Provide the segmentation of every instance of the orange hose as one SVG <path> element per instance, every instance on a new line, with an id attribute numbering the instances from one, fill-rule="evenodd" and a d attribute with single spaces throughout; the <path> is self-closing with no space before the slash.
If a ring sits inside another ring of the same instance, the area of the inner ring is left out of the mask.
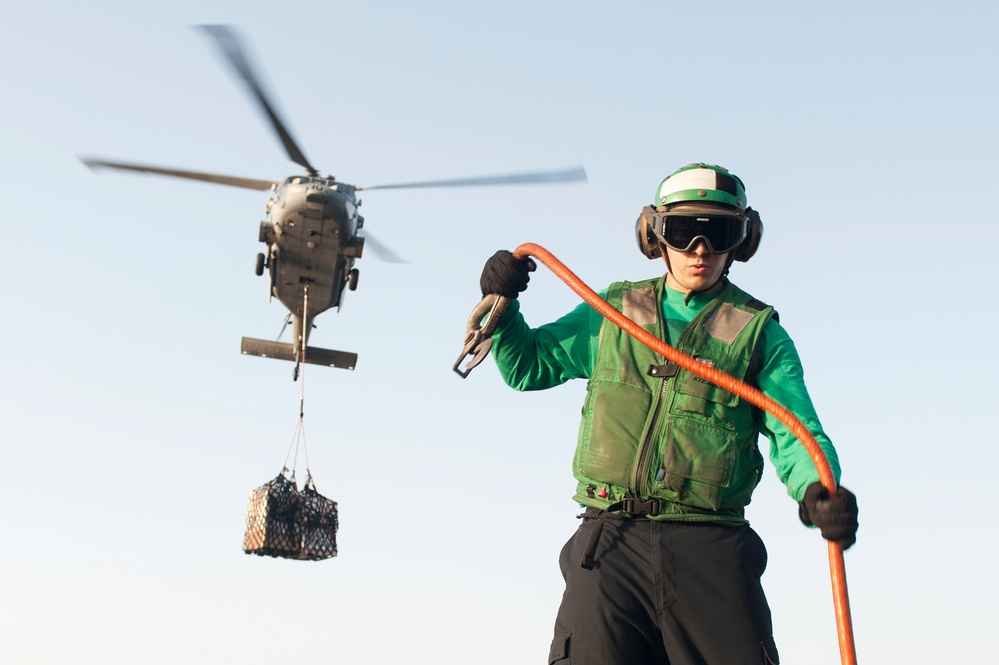
<path id="1" fill-rule="evenodd" d="M 714 383 L 773 415 L 783 423 L 805 447 L 816 467 L 822 484 L 832 496 L 836 495 L 837 485 L 828 460 L 813 436 L 794 414 L 755 388 L 688 355 L 677 350 L 644 330 L 611 306 L 548 251 L 533 243 L 524 243 L 513 252 L 517 258 L 536 257 L 593 308 L 639 341 L 679 366 Z M 835 541 L 828 541 L 831 581 L 838 632 L 842 665 L 856 665 L 856 656 L 842 548 Z"/>

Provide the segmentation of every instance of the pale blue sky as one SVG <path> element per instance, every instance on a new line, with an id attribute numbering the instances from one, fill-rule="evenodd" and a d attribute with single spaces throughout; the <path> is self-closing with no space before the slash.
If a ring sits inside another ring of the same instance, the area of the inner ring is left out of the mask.
<path id="1" fill-rule="evenodd" d="M 0 153 L 7 304 L 0 334 L 0 501 L 0 649 L 11 664 L 272 662 L 309 660 L 367 665 L 544 662 L 562 589 L 556 554 L 576 525 L 570 464 L 584 384 L 525 395 L 506 390 L 489 360 L 463 382 L 453 372 L 483 261 L 496 250 L 534 241 L 551 250 L 593 287 L 662 273 L 634 246 L 633 223 L 664 175 L 693 160 L 723 164 L 742 177 L 767 229 L 758 256 L 733 270 L 734 282 L 777 307 L 803 358 L 810 391 L 862 509 L 858 544 L 846 554 L 859 660 L 865 663 L 987 662 L 995 654 L 996 538 L 991 529 L 996 472 L 994 309 L 989 295 L 997 240 L 996 9 L 979 2 L 429 2 L 41 2 L 11 6 L 0 24 Z M 359 353 L 357 371 L 307 368 L 305 411 L 311 468 L 319 490 L 341 505 L 340 557 L 316 564 L 245 556 L 241 550 L 247 494 L 279 472 L 297 419 L 300 385 L 290 381 L 290 364 L 240 356 L 240 336 L 276 337 L 285 312 L 252 271 L 265 195 L 198 183 L 86 170 L 78 154 L 275 179 L 298 172 L 211 46 L 189 25 L 234 23 L 306 155 L 319 168 L 358 186 L 584 165 L 589 182 L 563 186 L 364 193 L 365 229 L 410 261 L 405 266 L 363 258 L 359 290 L 319 319 L 312 343 Z M 798 523 L 795 507 L 770 469 L 747 513 L 771 553 L 765 580 L 783 663 L 839 663 L 825 543 Z M 577 297 L 542 267 L 522 301 L 529 322 L 540 324 L 575 306 Z"/>

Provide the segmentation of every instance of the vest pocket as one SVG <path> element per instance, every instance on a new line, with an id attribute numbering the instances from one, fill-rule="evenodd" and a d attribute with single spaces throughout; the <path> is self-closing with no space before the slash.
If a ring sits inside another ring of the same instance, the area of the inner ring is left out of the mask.
<path id="1" fill-rule="evenodd" d="M 673 418 L 667 425 L 660 490 L 666 495 L 681 504 L 713 510 L 720 508 L 723 489 L 730 486 L 737 450 L 737 438 L 734 432 L 687 418 Z"/>
<path id="2" fill-rule="evenodd" d="M 678 374 L 675 390 L 678 396 L 676 406 L 685 411 L 692 411 L 709 415 L 713 412 L 724 413 L 724 409 L 736 407 L 739 399 L 737 395 L 705 379 L 690 372 L 683 371 Z"/>
<path id="3" fill-rule="evenodd" d="M 608 382 L 591 382 L 591 387 L 586 400 L 576 461 L 577 479 L 581 477 L 600 483 L 607 483 L 627 488 L 631 485 L 632 468 L 641 444 L 640 429 L 636 430 L 636 423 L 641 424 L 647 419 L 652 399 L 647 391 L 623 384 Z M 599 384 L 599 390 L 594 388 L 593 384 Z"/>

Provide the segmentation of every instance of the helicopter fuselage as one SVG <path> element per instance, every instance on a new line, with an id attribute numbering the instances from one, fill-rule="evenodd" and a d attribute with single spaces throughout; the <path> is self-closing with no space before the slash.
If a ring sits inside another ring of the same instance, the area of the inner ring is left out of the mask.
<path id="1" fill-rule="evenodd" d="M 361 187 L 338 182 L 332 177 L 321 177 L 293 138 L 250 64 L 234 31 L 225 25 L 199 26 L 216 44 L 263 113 L 292 161 L 305 169 L 306 175 L 289 177 L 277 185 L 271 180 L 81 157 L 90 168 L 107 168 L 181 178 L 272 193 L 267 202 L 267 219 L 260 224 L 259 239 L 268 248 L 257 256 L 256 273 L 262 276 L 266 269 L 269 275 L 269 293 L 286 307 L 291 319 L 294 338 L 292 344 L 244 337 L 240 346 L 243 354 L 293 361 L 295 379 L 302 363 L 354 369 L 357 353 L 307 346 L 315 317 L 328 309 L 340 307 L 346 289 L 353 290 L 357 287 L 358 271 L 353 265 L 362 254 L 365 238 L 356 234 L 364 226 L 355 192 L 374 189 L 503 185 L 586 180 L 583 169 L 435 180 Z M 370 248 L 389 260 L 399 260 L 371 237 Z"/>
<path id="2" fill-rule="evenodd" d="M 268 219 L 261 223 L 259 240 L 267 245 L 266 262 L 270 278 L 270 294 L 278 299 L 291 313 L 295 331 L 295 342 L 307 342 L 312 320 L 317 315 L 341 304 L 345 287 L 356 287 L 357 272 L 353 262 L 362 255 L 364 239 L 356 234 L 363 224 L 363 218 L 357 212 L 358 204 L 353 187 L 330 178 L 310 176 L 291 176 L 278 185 L 267 202 Z"/>

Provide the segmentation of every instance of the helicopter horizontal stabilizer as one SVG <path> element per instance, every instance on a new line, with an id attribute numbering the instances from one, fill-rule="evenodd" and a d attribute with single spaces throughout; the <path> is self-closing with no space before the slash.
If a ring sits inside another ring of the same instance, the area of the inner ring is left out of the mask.
<path id="1" fill-rule="evenodd" d="M 249 355 L 291 361 L 296 361 L 295 347 L 291 344 L 245 337 L 242 337 L 241 352 L 245 355 Z M 307 346 L 304 361 L 309 364 L 314 364 L 353 370 L 356 366 L 357 354 L 353 353 Z"/>

